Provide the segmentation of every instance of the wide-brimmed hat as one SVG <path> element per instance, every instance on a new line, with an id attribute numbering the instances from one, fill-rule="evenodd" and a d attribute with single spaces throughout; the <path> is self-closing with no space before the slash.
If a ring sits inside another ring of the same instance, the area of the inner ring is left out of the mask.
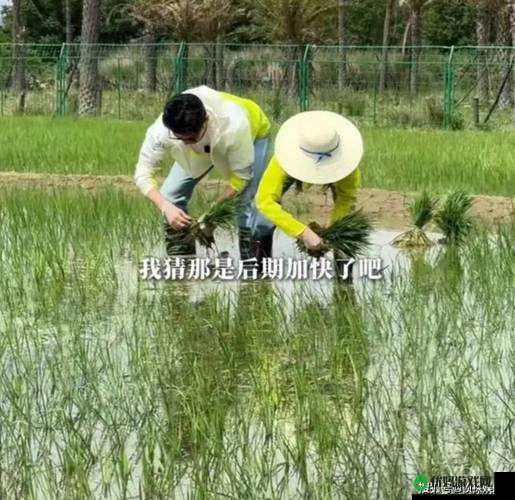
<path id="1" fill-rule="evenodd" d="M 363 142 L 360 132 L 354 124 L 344 117 L 336 113 L 328 111 L 307 111 L 295 115 L 287 120 L 280 128 L 275 141 L 275 154 L 281 166 L 289 176 L 306 183 L 319 184 L 326 184 L 336 182 L 353 172 L 357 167 L 363 155 Z"/>

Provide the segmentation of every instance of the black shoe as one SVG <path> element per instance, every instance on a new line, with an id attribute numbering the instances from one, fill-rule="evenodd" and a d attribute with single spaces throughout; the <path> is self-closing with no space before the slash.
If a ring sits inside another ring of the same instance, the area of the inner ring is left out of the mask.
<path id="1" fill-rule="evenodd" d="M 257 259 L 258 269 L 258 276 L 261 277 L 263 273 L 263 259 L 270 258 L 272 257 L 273 235 L 273 230 L 272 233 L 268 235 L 264 236 L 259 239 L 253 239 L 253 256 Z"/>
<path id="2" fill-rule="evenodd" d="M 238 237 L 240 260 L 242 261 L 246 261 L 254 257 L 251 230 L 247 228 L 242 228 L 240 227 L 238 231 Z"/>

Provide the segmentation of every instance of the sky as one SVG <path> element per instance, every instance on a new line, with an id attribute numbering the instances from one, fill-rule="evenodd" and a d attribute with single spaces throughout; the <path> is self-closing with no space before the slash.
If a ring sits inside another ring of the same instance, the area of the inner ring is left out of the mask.
<path id="1" fill-rule="evenodd" d="M 0 8 L 5 5 L 11 4 L 11 0 L 0 0 Z M 2 26 L 2 17 L 0 14 L 0 26 Z"/>

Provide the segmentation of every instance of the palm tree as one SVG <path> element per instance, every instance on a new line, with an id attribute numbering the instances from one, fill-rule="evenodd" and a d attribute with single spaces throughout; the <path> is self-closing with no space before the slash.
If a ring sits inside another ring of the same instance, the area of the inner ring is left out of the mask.
<path id="1" fill-rule="evenodd" d="M 101 0 L 83 0 L 83 14 L 81 34 L 80 59 L 80 78 L 79 101 L 79 115 L 95 114 L 98 110 L 99 104 L 99 91 L 98 58 L 97 48 L 94 44 L 98 43 L 100 27 L 100 14 Z"/>
<path id="2" fill-rule="evenodd" d="M 331 25 L 327 20 L 327 15 L 334 11 L 334 3 L 329 3 L 323 0 L 253 0 L 251 4 L 253 9 L 252 11 L 255 25 L 259 26 L 260 32 L 273 42 L 286 43 L 292 46 L 287 50 L 288 70 L 290 77 L 289 92 L 294 93 L 299 81 L 299 74 L 297 70 L 289 71 L 292 63 L 301 59 L 302 45 L 324 39 L 324 35 L 330 31 Z"/>

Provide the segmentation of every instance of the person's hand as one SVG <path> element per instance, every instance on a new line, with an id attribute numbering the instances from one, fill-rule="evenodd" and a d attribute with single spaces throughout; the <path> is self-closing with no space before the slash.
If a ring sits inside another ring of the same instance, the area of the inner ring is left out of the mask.
<path id="1" fill-rule="evenodd" d="M 225 200 L 233 197 L 237 195 L 239 191 L 235 190 L 232 186 L 227 186 L 226 190 L 225 191 L 215 202 L 219 203 Z"/>
<path id="2" fill-rule="evenodd" d="M 318 252 L 316 251 L 322 250 L 324 246 L 324 242 L 322 238 L 315 233 L 311 228 L 307 227 L 300 236 L 304 244 L 309 251 Z"/>
<path id="3" fill-rule="evenodd" d="M 172 203 L 166 200 L 162 207 L 162 211 L 165 217 L 168 222 L 174 229 L 179 230 L 184 228 L 188 226 L 191 222 L 191 217 L 189 217 L 187 213 Z"/>

